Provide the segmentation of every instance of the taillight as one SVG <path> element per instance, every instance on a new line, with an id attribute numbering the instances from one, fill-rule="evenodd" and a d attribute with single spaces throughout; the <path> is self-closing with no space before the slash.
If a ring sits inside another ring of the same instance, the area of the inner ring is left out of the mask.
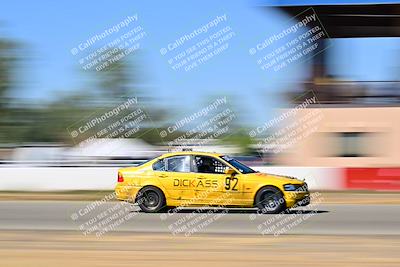
<path id="1" fill-rule="evenodd" d="M 117 181 L 120 182 L 124 182 L 124 180 L 123 176 L 119 171 L 118 173 L 118 177 Z"/>

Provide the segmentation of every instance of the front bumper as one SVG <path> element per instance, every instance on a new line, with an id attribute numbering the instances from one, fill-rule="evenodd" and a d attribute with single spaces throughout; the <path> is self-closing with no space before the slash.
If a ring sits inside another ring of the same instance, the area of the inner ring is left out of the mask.
<path id="1" fill-rule="evenodd" d="M 306 206 L 310 204 L 310 194 L 307 190 L 307 192 L 289 192 L 291 193 L 286 192 L 285 197 L 286 204 L 287 208 L 292 208 L 300 206 Z"/>
<path id="2" fill-rule="evenodd" d="M 306 206 L 310 204 L 311 200 L 310 201 L 310 197 L 309 195 L 300 200 L 296 203 L 296 206 Z"/>

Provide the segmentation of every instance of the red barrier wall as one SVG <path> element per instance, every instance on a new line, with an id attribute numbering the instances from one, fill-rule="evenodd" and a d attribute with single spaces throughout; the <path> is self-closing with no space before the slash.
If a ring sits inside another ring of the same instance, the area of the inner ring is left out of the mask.
<path id="1" fill-rule="evenodd" d="M 396 191 L 400 191 L 400 168 L 345 168 L 345 181 L 346 189 L 352 189 L 381 190 Z"/>

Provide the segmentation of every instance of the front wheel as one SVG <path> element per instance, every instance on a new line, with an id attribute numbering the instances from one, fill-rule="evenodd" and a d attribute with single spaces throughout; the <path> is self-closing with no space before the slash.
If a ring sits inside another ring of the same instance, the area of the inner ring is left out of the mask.
<path id="1" fill-rule="evenodd" d="M 163 193 L 159 188 L 151 186 L 149 186 L 140 190 L 138 194 L 137 201 L 138 204 L 142 211 L 146 212 L 147 213 L 156 213 L 162 210 L 165 206 L 166 201 Z"/>
<path id="2" fill-rule="evenodd" d="M 257 207 L 261 213 L 268 214 L 276 214 L 281 212 L 285 210 L 286 208 L 286 203 L 283 196 L 282 192 L 277 188 L 270 186 L 266 186 L 259 190 L 255 198 L 255 207 Z"/>

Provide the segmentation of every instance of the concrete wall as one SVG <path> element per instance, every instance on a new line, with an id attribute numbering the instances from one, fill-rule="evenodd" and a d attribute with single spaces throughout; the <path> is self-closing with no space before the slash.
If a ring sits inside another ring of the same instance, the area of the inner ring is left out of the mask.
<path id="1" fill-rule="evenodd" d="M 0 191 L 52 191 L 75 190 L 113 190 L 117 179 L 117 167 L 16 167 L 11 165 L 8 167 L 0 167 Z M 341 169 L 333 168 L 294 167 L 275 167 L 254 167 L 254 169 L 263 172 L 293 176 L 306 180 L 311 190 L 338 190 L 343 189 L 344 183 L 342 178 Z"/>
<path id="2" fill-rule="evenodd" d="M 117 180 L 117 172 L 118 168 L 112 167 L 0 167 L 0 191 L 51 191 L 74 190 L 112 190 L 114 187 Z"/>

